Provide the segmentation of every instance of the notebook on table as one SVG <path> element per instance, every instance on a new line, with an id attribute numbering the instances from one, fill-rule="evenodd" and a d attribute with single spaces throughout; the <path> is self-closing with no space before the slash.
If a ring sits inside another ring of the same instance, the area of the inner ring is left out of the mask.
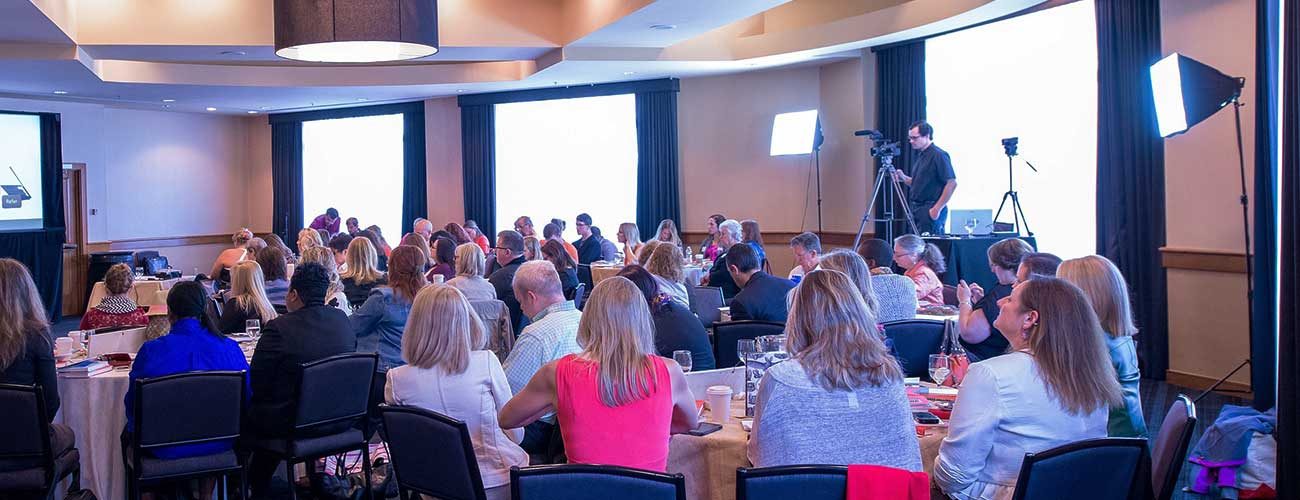
<path id="1" fill-rule="evenodd" d="M 88 338 L 88 357 L 93 359 L 108 353 L 137 353 L 146 339 L 146 327 L 132 327 L 134 328 L 99 330 Z"/>

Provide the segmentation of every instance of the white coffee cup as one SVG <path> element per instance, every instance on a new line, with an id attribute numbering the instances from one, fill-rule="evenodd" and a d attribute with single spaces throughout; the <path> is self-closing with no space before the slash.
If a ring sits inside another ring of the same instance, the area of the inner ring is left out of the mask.
<path id="1" fill-rule="evenodd" d="M 60 354 L 70 354 L 73 350 L 75 345 L 73 339 L 68 337 L 61 337 L 55 340 L 55 353 Z"/>
<path id="2" fill-rule="evenodd" d="M 710 409 L 710 420 L 719 424 L 724 424 L 730 420 L 731 414 L 731 399 L 733 392 L 732 387 L 725 385 L 716 385 L 706 388 L 706 400 Z"/>
<path id="3" fill-rule="evenodd" d="M 435 284 L 443 284 L 445 279 L 445 276 L 441 274 L 435 274 L 433 277 L 432 283 Z"/>

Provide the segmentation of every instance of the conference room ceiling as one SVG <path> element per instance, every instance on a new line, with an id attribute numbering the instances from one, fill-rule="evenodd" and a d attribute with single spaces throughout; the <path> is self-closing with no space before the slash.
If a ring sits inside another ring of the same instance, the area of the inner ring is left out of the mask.
<path id="1" fill-rule="evenodd" d="M 402 101 L 465 94 L 670 77 L 686 78 L 828 62 L 858 55 L 864 48 L 975 24 L 1037 5 L 1046 0 L 439 0 L 439 52 L 429 57 L 408 61 L 364 65 L 304 63 L 275 57 L 272 0 L 0 0 L 0 95 L 97 103 L 132 108 L 201 112 L 210 107 L 227 114 L 262 113 Z"/>

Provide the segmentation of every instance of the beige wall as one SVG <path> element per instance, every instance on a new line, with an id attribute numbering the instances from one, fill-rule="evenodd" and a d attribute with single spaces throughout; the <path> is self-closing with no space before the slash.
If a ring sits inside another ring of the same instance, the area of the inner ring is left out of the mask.
<path id="1" fill-rule="evenodd" d="M 1184 134 L 1165 140 L 1166 201 L 1167 205 L 1167 247 L 1242 253 L 1242 227 L 1233 112 L 1226 108 Z M 1170 371 L 1217 380 L 1249 356 L 1244 274 L 1170 269 L 1168 273 Z M 1163 54 L 1179 52 L 1216 68 L 1229 75 L 1247 77 L 1247 84 L 1243 92 L 1242 126 L 1246 165 L 1253 165 L 1254 117 L 1254 2 L 1247 0 L 1163 0 L 1160 4 Z M 1248 384 L 1248 370 L 1244 370 L 1230 380 Z M 1248 189 L 1253 189 L 1252 169 L 1247 169 Z M 1224 26 L 1233 26 L 1231 36 L 1222 35 Z"/>
<path id="2" fill-rule="evenodd" d="M 439 98 L 425 101 L 426 147 L 426 171 L 428 179 L 428 218 L 439 225 L 449 221 L 463 222 L 465 218 L 464 207 L 461 143 L 461 131 L 459 107 L 455 98 Z"/>

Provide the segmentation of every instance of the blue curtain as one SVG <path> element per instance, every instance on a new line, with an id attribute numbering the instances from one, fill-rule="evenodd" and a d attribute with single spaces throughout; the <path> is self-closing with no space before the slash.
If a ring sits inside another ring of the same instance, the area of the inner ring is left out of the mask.
<path id="1" fill-rule="evenodd" d="M 461 105 L 462 154 L 464 205 L 466 218 L 475 220 L 483 234 L 491 241 L 495 241 L 495 123 L 494 104 Z"/>
<path id="2" fill-rule="evenodd" d="M 425 117 L 422 103 L 418 111 L 409 111 L 403 114 L 404 126 L 404 152 L 402 221 L 402 235 L 413 230 L 414 219 L 427 215 L 427 176 L 425 142 Z"/>
<path id="3" fill-rule="evenodd" d="M 1283 8 L 1284 23 L 1287 28 L 1282 35 L 1281 45 L 1288 48 L 1283 53 L 1280 84 L 1283 94 L 1282 101 L 1285 107 L 1279 110 L 1282 126 L 1282 156 L 1280 168 L 1281 218 L 1280 222 L 1281 236 L 1280 303 L 1279 307 L 1280 319 L 1278 359 L 1278 423 L 1277 442 L 1278 498 L 1300 498 L 1300 476 L 1283 471 L 1300 471 L 1300 314 L 1300 259 L 1297 252 L 1300 248 L 1300 183 L 1300 117 L 1300 50 L 1292 50 L 1300 45 L 1300 0 L 1285 0 Z"/>
<path id="4" fill-rule="evenodd" d="M 296 232 L 303 227 L 302 138 L 302 121 L 295 120 L 278 122 L 273 120 L 271 125 L 273 208 L 273 232 L 281 237 L 288 246 L 296 252 L 297 239 Z"/>
<path id="5" fill-rule="evenodd" d="M 677 91 L 675 84 L 673 89 L 637 93 L 635 97 L 638 159 L 637 182 L 637 224 L 643 240 L 654 238 L 659 222 L 665 219 L 671 219 L 681 228 L 678 173 L 679 157 L 677 127 Z"/>
<path id="6" fill-rule="evenodd" d="M 1250 200 L 1254 208 L 1252 240 L 1253 254 L 1251 302 L 1251 382 L 1255 408 L 1265 410 L 1274 407 L 1276 397 L 1277 311 L 1274 293 L 1277 283 L 1276 193 L 1277 187 L 1277 147 L 1275 134 L 1258 132 L 1255 136 L 1255 156 L 1253 193 Z M 1276 0 L 1257 0 L 1255 93 L 1257 97 L 1254 109 L 1255 131 L 1275 131 L 1277 122 L 1278 31 L 1277 26 L 1280 3 Z"/>
<path id="7" fill-rule="evenodd" d="M 1145 378 L 1163 379 L 1168 366 L 1167 304 L 1165 275 L 1159 252 L 1165 241 L 1165 219 L 1163 145 L 1157 131 L 1148 67 L 1161 56 L 1158 0 L 1095 0 L 1098 52 L 1097 176 L 1096 189 L 1097 252 L 1113 261 L 1126 278 L 1132 294 L 1135 320 L 1140 331 L 1137 341 L 1141 371 Z"/>
<path id="8" fill-rule="evenodd" d="M 50 320 L 55 321 L 61 317 L 63 280 L 62 246 L 64 242 L 65 228 L 62 182 L 62 159 L 60 115 L 56 113 L 18 113 L 39 115 L 42 181 L 39 187 L 43 200 L 43 212 L 44 228 L 36 230 L 3 233 L 0 237 L 0 257 L 12 258 L 24 264 L 31 273 Z"/>
<path id="9" fill-rule="evenodd" d="M 876 81 L 877 87 L 877 109 L 876 126 L 888 140 L 901 142 L 901 156 L 894 159 L 894 166 L 905 172 L 910 168 L 914 152 L 909 146 L 906 140 L 910 124 L 926 118 L 925 40 L 890 46 L 875 52 L 877 63 Z M 892 193 L 892 185 L 886 178 L 884 199 L 893 201 L 895 218 L 903 219 L 904 207 Z M 895 222 L 893 230 L 895 236 L 910 232 L 906 222 Z M 874 233 L 883 238 L 886 233 L 886 223 L 880 222 L 875 225 Z M 886 207 L 877 201 L 875 208 L 875 218 L 882 218 Z M 865 186 L 869 194 L 873 186 Z M 874 168 L 880 168 L 878 159 Z"/>

